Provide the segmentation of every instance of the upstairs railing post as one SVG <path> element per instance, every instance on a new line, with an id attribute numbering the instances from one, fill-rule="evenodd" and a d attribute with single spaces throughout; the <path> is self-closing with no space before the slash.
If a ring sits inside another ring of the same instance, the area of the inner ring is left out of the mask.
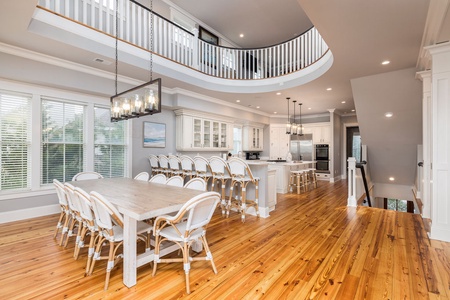
<path id="1" fill-rule="evenodd" d="M 355 207 L 357 206 L 356 195 L 356 159 L 353 157 L 349 157 L 348 160 L 348 201 L 347 206 Z"/>
<path id="2" fill-rule="evenodd" d="M 194 36 L 193 39 L 193 63 L 192 67 L 195 69 L 199 70 L 199 37 L 198 39 L 199 30 L 196 28 L 194 28 L 193 31 Z"/>

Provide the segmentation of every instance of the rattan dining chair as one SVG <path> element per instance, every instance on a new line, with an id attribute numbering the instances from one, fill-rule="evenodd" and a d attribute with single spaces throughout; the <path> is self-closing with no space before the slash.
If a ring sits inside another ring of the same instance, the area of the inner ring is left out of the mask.
<path id="1" fill-rule="evenodd" d="M 166 185 L 179 187 L 183 187 L 184 185 L 184 180 L 181 176 L 177 175 L 178 176 L 174 176 L 167 179 L 166 184 Z"/>
<path id="2" fill-rule="evenodd" d="M 183 172 L 181 168 L 181 162 L 179 158 L 177 156 L 173 155 L 168 155 L 169 164 L 169 168 L 171 176 L 182 176 Z"/>
<path id="3" fill-rule="evenodd" d="M 69 221 L 70 221 L 70 215 L 71 215 L 66 193 L 63 182 L 62 184 L 58 179 L 53 179 L 53 184 L 55 188 L 57 194 L 60 207 L 61 211 L 60 216 L 57 223 L 54 235 L 54 239 L 56 239 L 58 233 L 61 229 L 61 234 L 60 238 L 59 245 L 62 245 L 66 234 L 67 234 Z"/>
<path id="4" fill-rule="evenodd" d="M 135 180 L 148 181 L 149 181 L 150 176 L 148 172 L 142 172 L 138 174 L 134 177 Z"/>
<path id="5" fill-rule="evenodd" d="M 96 242 L 94 255 L 90 267 L 89 275 L 92 274 L 96 261 L 106 259 L 108 260 L 107 264 L 105 284 L 104 289 L 107 290 L 109 285 L 110 274 L 117 260 L 123 256 L 117 252 L 123 242 L 123 217 L 116 208 L 104 197 L 95 191 L 90 193 L 90 197 L 96 222 L 100 232 L 99 238 Z M 150 251 L 150 240 L 151 226 L 144 222 L 140 221 L 137 224 L 137 229 L 138 239 L 145 241 L 145 252 Z M 101 256 L 103 244 L 109 243 L 109 252 L 108 256 Z"/>
<path id="6" fill-rule="evenodd" d="M 170 177 L 171 175 L 171 173 L 169 167 L 169 161 L 167 156 L 163 155 L 158 155 L 160 169 L 160 173 L 161 173 L 167 176 L 165 177 Z"/>
<path id="7" fill-rule="evenodd" d="M 191 261 L 210 260 L 215 275 L 217 271 L 213 258 L 206 239 L 206 228 L 209 223 L 217 205 L 220 200 L 220 195 L 216 192 L 206 192 L 187 201 L 175 216 L 164 215 L 156 218 L 153 230 L 155 238 L 155 243 L 153 269 L 153 276 L 155 276 L 158 263 L 183 262 L 186 282 L 186 288 L 187 294 L 190 294 L 190 283 L 189 279 L 190 265 Z M 179 246 L 182 252 L 183 258 L 159 258 L 161 243 L 165 241 L 173 242 Z M 193 242 L 201 239 L 206 255 L 202 257 L 199 256 L 191 257 L 189 251 Z"/>
<path id="8" fill-rule="evenodd" d="M 82 227 L 83 227 L 83 219 L 80 213 L 80 205 L 78 197 L 75 197 L 74 192 L 75 187 L 67 181 L 64 185 L 71 214 L 70 220 L 68 224 L 68 230 L 64 244 L 64 247 L 67 247 L 70 237 L 76 236 L 74 251 L 75 254 L 78 250 L 78 247 L 80 239 Z M 75 232 L 74 234 L 75 229 L 77 232 L 75 236 Z"/>
<path id="9" fill-rule="evenodd" d="M 254 177 L 247 163 L 243 159 L 235 157 L 231 157 L 228 161 L 232 178 L 232 183 L 231 181 L 229 200 L 227 206 L 227 216 L 229 216 L 230 210 L 235 207 L 241 214 L 241 218 L 242 222 L 245 222 L 246 212 L 249 207 L 254 207 L 256 212 L 257 217 L 259 217 L 258 197 L 259 197 L 259 177 Z M 247 188 L 250 183 L 254 184 L 255 188 L 255 199 L 251 200 L 247 199 Z"/>
<path id="10" fill-rule="evenodd" d="M 72 181 L 88 180 L 95 179 L 99 179 L 104 178 L 100 173 L 91 171 L 87 171 L 85 172 L 80 172 L 75 175 L 72 179 Z"/>
<path id="11" fill-rule="evenodd" d="M 90 199 L 90 195 L 85 191 L 79 187 L 75 187 L 74 191 L 74 195 L 78 198 L 80 205 L 80 215 L 84 220 L 77 251 L 74 254 L 75 259 L 78 259 L 80 250 L 82 248 L 84 248 L 84 244 L 86 236 L 89 235 L 90 239 L 88 249 L 88 256 L 85 270 L 85 274 L 89 274 L 90 266 L 94 252 L 95 240 L 98 236 L 99 231 L 95 221 L 94 215 L 92 209 L 92 204 Z"/>
<path id="12" fill-rule="evenodd" d="M 156 183 L 158 183 L 165 184 L 167 180 L 167 177 L 163 174 L 155 174 L 157 175 L 153 175 L 149 180 L 149 182 Z"/>
<path id="13" fill-rule="evenodd" d="M 193 189 L 202 191 L 206 191 L 207 187 L 206 182 L 205 183 L 204 179 L 200 178 L 196 177 L 198 178 L 193 178 L 187 182 L 184 186 L 184 188 Z"/>

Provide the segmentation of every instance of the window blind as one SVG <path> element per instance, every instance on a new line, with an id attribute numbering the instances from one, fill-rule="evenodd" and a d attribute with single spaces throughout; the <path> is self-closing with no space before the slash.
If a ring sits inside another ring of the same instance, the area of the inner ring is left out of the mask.
<path id="1" fill-rule="evenodd" d="M 96 107 L 94 109 L 94 167 L 95 171 L 101 174 L 105 177 L 125 177 L 127 174 L 127 131 L 128 121 L 114 122 L 113 124 L 110 120 L 110 108 Z"/>
<path id="2" fill-rule="evenodd" d="M 75 174 L 84 170 L 85 165 L 84 124 L 84 105 L 63 102 L 58 100 L 48 99 L 42 98 L 42 111 L 41 115 L 42 121 L 41 184 L 50 184 L 55 178 L 63 182 L 70 181 Z"/>
<path id="3" fill-rule="evenodd" d="M 31 95 L 21 94 L 3 91 L 0 91 L 0 147 L 1 151 L 0 158 L 0 168 L 1 172 L 0 185 L 0 190 L 29 189 L 31 184 L 31 173 L 30 166 L 31 144 L 30 132 L 31 120 Z"/>

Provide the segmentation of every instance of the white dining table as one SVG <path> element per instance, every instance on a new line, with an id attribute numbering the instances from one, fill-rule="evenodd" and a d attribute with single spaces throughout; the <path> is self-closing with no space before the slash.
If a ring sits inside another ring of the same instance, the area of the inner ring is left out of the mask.
<path id="1" fill-rule="evenodd" d="M 69 183 L 84 190 L 89 193 L 95 191 L 102 195 L 117 207 L 124 217 L 123 263 L 123 283 L 128 287 L 136 286 L 137 269 L 138 267 L 150 262 L 154 259 L 153 251 L 149 251 L 142 254 L 137 255 L 137 247 L 136 243 L 137 229 L 137 221 L 148 219 L 161 215 L 176 212 L 182 207 L 182 205 L 193 197 L 205 192 L 189 189 L 127 178 L 105 178 L 92 180 L 74 181 Z M 162 256 L 177 249 L 176 245 L 167 248 L 161 251 Z"/>

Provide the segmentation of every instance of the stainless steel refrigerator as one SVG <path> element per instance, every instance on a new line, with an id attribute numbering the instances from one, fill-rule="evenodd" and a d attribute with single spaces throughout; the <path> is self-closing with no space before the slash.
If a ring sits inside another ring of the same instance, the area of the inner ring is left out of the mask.
<path id="1" fill-rule="evenodd" d="M 303 136 L 293 135 L 291 135 L 290 150 L 290 152 L 292 156 L 292 160 L 295 161 L 312 161 L 313 159 L 313 147 L 312 134 L 304 134 Z"/>

